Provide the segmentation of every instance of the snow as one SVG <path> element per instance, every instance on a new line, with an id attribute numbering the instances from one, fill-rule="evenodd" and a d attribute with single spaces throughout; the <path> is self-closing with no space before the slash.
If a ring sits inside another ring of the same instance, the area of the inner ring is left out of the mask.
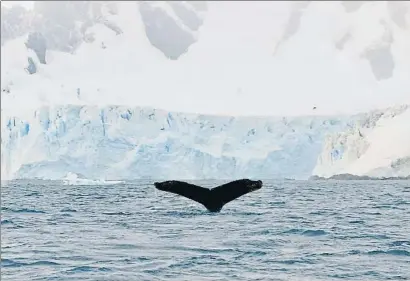
<path id="1" fill-rule="evenodd" d="M 329 176 L 341 172 L 360 174 L 409 174 L 409 112 L 400 110 L 402 104 L 410 104 L 410 29 L 410 13 L 405 14 L 401 24 L 392 14 L 389 2 L 368 2 L 351 12 L 339 2 L 208 2 L 208 9 L 199 13 L 203 23 L 197 31 L 189 30 L 167 4 L 163 1 L 152 4 L 163 10 L 185 31 L 193 34 L 195 41 L 184 54 L 172 60 L 150 42 L 137 2 L 118 2 L 118 14 L 104 14 L 104 19 L 118 26 L 122 32 L 118 33 L 100 22 L 87 27 L 84 35 L 93 35 L 94 42 L 83 42 L 70 53 L 47 48 L 46 64 L 41 64 L 33 51 L 25 46 L 28 34 L 20 35 L 4 41 L 1 47 L 1 131 L 1 178 L 64 178 L 68 173 L 82 174 L 90 180 L 105 176 L 104 180 L 131 178 L 232 178 L 237 177 L 306 178 L 313 174 Z M 37 71 L 30 75 L 25 69 L 28 65 L 28 57 L 34 61 Z M 387 113 L 379 121 L 380 112 Z"/>
<path id="2" fill-rule="evenodd" d="M 27 64 L 27 52 L 23 45 L 24 38 L 8 41 L 2 46 L 2 85 L 13 82 L 10 95 L 3 95 L 2 107 L 14 107 L 29 98 L 36 104 L 83 104 L 148 106 L 183 112 L 230 115 L 270 115 L 283 116 L 312 114 L 313 105 L 317 107 L 315 114 L 351 114 L 410 102 L 410 58 L 407 54 L 410 44 L 409 30 L 400 29 L 389 16 L 384 2 L 367 3 L 354 13 L 347 13 L 339 2 L 312 2 L 302 12 L 300 26 L 294 35 L 287 37 L 283 33 L 293 7 L 291 2 L 210 2 L 204 23 L 200 28 L 197 41 L 177 60 L 169 60 L 157 49 L 152 46 L 146 36 L 136 2 L 119 3 L 119 15 L 111 15 L 109 19 L 124 31 L 119 35 L 104 25 L 98 24 L 89 28 L 87 32 L 94 32 L 96 40 L 91 43 L 84 43 L 72 54 L 49 50 L 47 54 L 47 65 L 38 65 L 38 74 L 24 75 L 22 70 Z M 394 73 L 389 79 L 377 80 L 364 54 L 368 48 L 386 44 L 386 28 L 394 39 L 391 45 L 391 52 L 394 59 Z M 352 37 L 344 45 L 344 50 L 338 50 L 334 43 L 349 31 Z M 18 59 L 3 59 L 11 54 Z M 80 88 L 80 99 L 76 96 Z M 106 48 L 100 48 L 103 41 Z"/>
<path id="3" fill-rule="evenodd" d="M 410 155 L 410 109 L 391 120 L 381 120 L 373 130 L 369 134 L 367 137 L 369 146 L 366 152 L 356 161 L 346 169 L 346 172 L 357 174 L 367 174 L 374 169 L 387 167 L 395 161 L 399 159 Z M 401 176 L 407 176 L 407 174 Z"/>
<path id="4" fill-rule="evenodd" d="M 323 150 L 318 159 L 318 163 L 313 172 L 316 175 L 327 177 L 337 174 L 342 174 L 347 173 L 357 175 L 365 175 L 377 177 L 389 177 L 408 176 L 410 173 L 410 158 L 410 106 L 402 106 L 382 112 L 377 112 L 370 114 L 367 120 L 346 131 L 328 137 L 325 142 Z M 404 165 L 396 165 L 401 162 Z"/>

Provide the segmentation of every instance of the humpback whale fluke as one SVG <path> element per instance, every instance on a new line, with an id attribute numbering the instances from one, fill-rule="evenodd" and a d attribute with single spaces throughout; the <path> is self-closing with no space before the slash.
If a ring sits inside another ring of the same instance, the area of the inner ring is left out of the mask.
<path id="1" fill-rule="evenodd" d="M 180 195 L 204 205 L 210 212 L 218 212 L 222 209 L 224 205 L 246 194 L 259 189 L 262 187 L 262 180 L 255 181 L 247 179 L 240 179 L 242 180 L 237 180 L 218 186 L 212 189 L 206 188 L 185 182 L 181 181 L 173 181 L 155 182 L 154 184 L 157 189 L 168 192 Z"/>

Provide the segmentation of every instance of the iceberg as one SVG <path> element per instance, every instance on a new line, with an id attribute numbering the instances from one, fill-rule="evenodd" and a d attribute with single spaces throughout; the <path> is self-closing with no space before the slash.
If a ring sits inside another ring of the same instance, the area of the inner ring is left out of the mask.
<path id="1" fill-rule="evenodd" d="M 123 183 L 123 181 L 108 181 L 100 179 L 101 180 L 95 180 L 83 178 L 79 177 L 77 174 L 73 173 L 68 173 L 65 178 L 62 179 L 64 185 L 111 185 L 116 184 Z"/>

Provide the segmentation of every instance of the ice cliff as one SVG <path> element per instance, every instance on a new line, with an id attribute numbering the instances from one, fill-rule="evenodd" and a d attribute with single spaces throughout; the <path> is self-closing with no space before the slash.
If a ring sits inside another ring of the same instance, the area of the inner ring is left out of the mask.
<path id="1" fill-rule="evenodd" d="M 164 178 L 225 178 L 248 177 L 277 178 L 289 177 L 302 178 L 310 175 L 322 146 L 325 135 L 330 132 L 337 132 L 349 126 L 350 118 L 304 117 L 280 118 L 211 116 L 168 112 L 147 108 L 116 106 L 103 107 L 66 105 L 68 106 L 44 107 L 30 112 L 26 111 L 18 117 L 2 114 L 1 172 L 3 177 L 16 177 L 63 178 L 68 172 L 81 174 L 88 178 L 99 178 L 103 175 L 107 179 Z"/>
<path id="2" fill-rule="evenodd" d="M 410 165 L 410 111 L 408 106 L 404 106 L 350 116 L 260 117 L 238 117 L 203 115 L 169 112 L 148 108 L 117 106 L 102 107 L 66 105 L 40 108 L 14 117 L 2 111 L 1 178 L 37 178 L 60 179 L 71 173 L 83 174 L 86 178 L 97 179 L 180 178 L 184 179 L 256 177 L 261 178 L 307 178 L 312 174 L 326 176 L 344 172 L 355 174 L 384 175 L 408 175 Z"/>

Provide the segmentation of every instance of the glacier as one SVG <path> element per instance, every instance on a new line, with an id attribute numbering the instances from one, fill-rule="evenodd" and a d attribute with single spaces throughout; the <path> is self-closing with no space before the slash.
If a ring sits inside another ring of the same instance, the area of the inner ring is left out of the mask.
<path id="1" fill-rule="evenodd" d="M 103 174 L 106 180 L 148 178 L 180 178 L 184 179 L 213 178 L 257 177 L 263 178 L 306 177 L 310 175 L 322 146 L 324 135 L 333 131 L 339 131 L 350 125 L 350 119 L 345 117 L 334 118 L 322 117 L 237 117 L 179 113 L 148 108 L 117 106 L 100 107 L 96 106 L 62 105 L 64 106 L 44 107 L 17 116 L 2 114 L 1 178 L 28 178 L 61 179 L 69 173 L 80 174 L 89 179 L 99 179 Z"/>
<path id="2" fill-rule="evenodd" d="M 241 177 L 305 179 L 312 175 L 329 176 L 344 172 L 355 174 L 379 174 L 408 175 L 410 164 L 410 106 L 402 106 L 355 115 L 282 117 L 219 116 L 164 111 L 152 108 L 113 106 L 104 107 L 77 105 L 64 105 L 51 107 L 44 107 L 15 116 L 2 110 L 1 175 L 3 179 L 20 178 L 61 179 L 72 173 L 79 174 L 89 179 L 115 180 L 130 179 L 167 179 L 171 178 L 190 179 L 228 179 Z"/>

